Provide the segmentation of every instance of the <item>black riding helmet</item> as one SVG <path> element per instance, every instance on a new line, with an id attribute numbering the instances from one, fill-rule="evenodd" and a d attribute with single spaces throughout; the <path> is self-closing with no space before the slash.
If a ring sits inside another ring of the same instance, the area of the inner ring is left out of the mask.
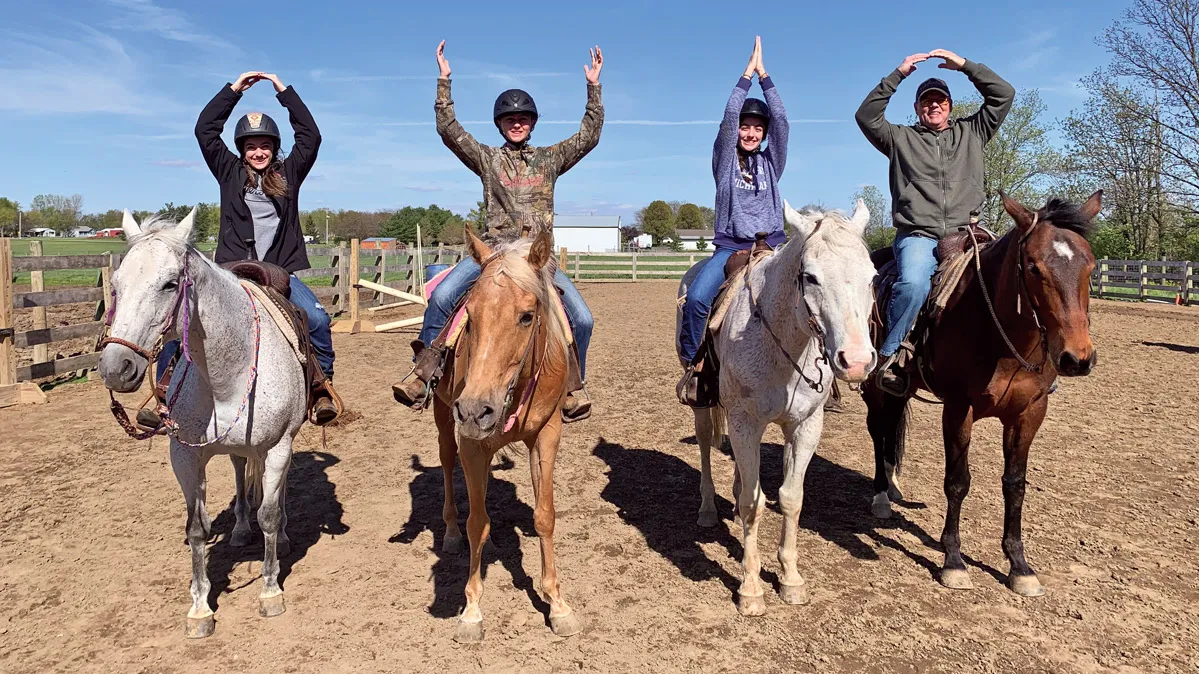
<path id="1" fill-rule="evenodd" d="M 746 116 L 755 116 L 761 118 L 764 122 L 763 126 L 768 127 L 771 117 L 769 108 L 765 101 L 755 98 L 747 98 L 743 104 L 738 121 L 743 121 Z"/>
<path id="2" fill-rule="evenodd" d="M 532 117 L 534 127 L 538 118 L 538 112 L 532 97 L 525 91 L 518 89 L 511 89 L 502 93 L 497 97 L 493 109 L 493 120 L 497 128 L 500 128 L 499 119 L 506 115 L 524 113 L 528 114 Z"/>
<path id="3" fill-rule="evenodd" d="M 275 143 L 275 154 L 279 152 L 281 144 L 281 136 L 279 128 L 273 119 L 264 113 L 252 112 L 242 117 L 236 125 L 234 138 L 239 154 L 244 154 L 243 146 L 245 138 L 257 136 L 264 136 L 272 138 Z"/>

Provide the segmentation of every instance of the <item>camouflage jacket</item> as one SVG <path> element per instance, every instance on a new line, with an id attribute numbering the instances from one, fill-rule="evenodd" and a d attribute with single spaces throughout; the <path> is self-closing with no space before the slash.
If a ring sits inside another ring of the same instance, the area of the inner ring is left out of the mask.
<path id="1" fill-rule="evenodd" d="M 437 130 L 444 143 L 468 168 L 481 177 L 483 185 L 483 200 L 487 213 L 487 224 L 484 238 L 492 242 L 527 237 L 534 237 L 544 231 L 552 234 L 554 211 L 554 186 L 557 178 L 575 165 L 598 144 L 604 117 L 600 84 L 587 85 L 588 101 L 579 131 L 568 139 L 548 147 L 533 147 L 527 144 L 518 147 L 508 143 L 498 147 L 483 145 L 467 132 L 456 119 L 448 79 L 438 79 L 435 107 Z"/>

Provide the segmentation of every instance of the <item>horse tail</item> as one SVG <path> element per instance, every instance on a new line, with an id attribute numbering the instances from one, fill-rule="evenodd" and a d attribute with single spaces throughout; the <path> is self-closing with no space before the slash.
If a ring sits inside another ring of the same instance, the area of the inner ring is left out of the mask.
<path id="1" fill-rule="evenodd" d="M 722 446 L 727 435 L 727 413 L 721 404 L 710 409 L 710 413 L 712 418 L 712 432 L 711 445 L 718 449 Z"/>
<path id="2" fill-rule="evenodd" d="M 903 461 L 905 453 L 908 425 L 910 417 L 910 400 L 904 402 L 904 405 L 896 430 L 894 447 L 895 451 L 895 457 L 894 472 L 895 476 L 900 476 L 902 472 Z"/>
<path id="3" fill-rule="evenodd" d="M 262 505 L 264 491 L 263 484 L 265 469 L 265 458 L 253 457 L 247 459 L 245 467 L 244 478 L 245 497 L 250 507 L 256 509 Z"/>

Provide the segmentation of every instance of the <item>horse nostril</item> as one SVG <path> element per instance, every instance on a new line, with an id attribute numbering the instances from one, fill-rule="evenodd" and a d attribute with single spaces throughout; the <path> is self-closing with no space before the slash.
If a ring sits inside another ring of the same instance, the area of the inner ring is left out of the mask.
<path id="1" fill-rule="evenodd" d="M 463 423 L 465 419 L 462 412 L 461 401 L 456 401 L 453 407 L 453 411 L 455 419 L 458 423 Z"/>
<path id="2" fill-rule="evenodd" d="M 477 423 L 481 426 L 485 425 L 486 421 L 490 419 L 494 414 L 494 410 L 491 406 L 483 405 L 476 418 Z"/>
<path id="3" fill-rule="evenodd" d="M 849 369 L 850 366 L 845 352 L 844 350 L 841 350 L 836 353 L 836 361 L 839 366 L 843 369 Z"/>
<path id="4" fill-rule="evenodd" d="M 122 362 L 122 367 L 120 372 L 121 378 L 127 381 L 132 379 L 135 373 L 135 367 L 133 361 L 129 359 L 124 359 Z"/>
<path id="5" fill-rule="evenodd" d="M 1075 372 L 1079 369 L 1080 363 L 1079 359 L 1073 354 L 1069 352 L 1065 352 L 1060 356 L 1058 367 L 1059 372 L 1067 373 L 1071 373 Z"/>

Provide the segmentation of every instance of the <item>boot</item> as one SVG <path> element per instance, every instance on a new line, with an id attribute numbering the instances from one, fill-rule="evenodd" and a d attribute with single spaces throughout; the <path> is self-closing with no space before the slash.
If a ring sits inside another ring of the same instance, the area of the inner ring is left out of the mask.
<path id="1" fill-rule="evenodd" d="M 571 423 L 581 421 L 590 417 L 592 409 L 592 402 L 583 388 L 568 394 L 562 408 L 562 416 L 564 423 Z"/>
<path id="2" fill-rule="evenodd" d="M 323 426 L 330 424 L 340 416 L 344 408 L 339 396 L 333 388 L 331 378 L 327 378 L 322 382 L 314 386 L 312 391 L 313 401 L 309 410 L 309 419 L 314 425 Z"/>
<path id="3" fill-rule="evenodd" d="M 831 396 L 826 400 L 824 407 L 824 412 L 838 413 L 842 413 L 843 409 L 841 403 L 841 394 L 839 389 L 838 382 L 834 379 L 832 386 Z"/>
<path id="4" fill-rule="evenodd" d="M 418 340 L 413 340 L 412 345 L 415 356 L 414 368 L 407 378 L 392 386 L 394 399 L 398 402 L 418 411 L 427 408 L 432 401 L 437 383 L 442 373 L 442 362 L 443 354 L 440 349 L 428 347 Z"/>
<path id="5" fill-rule="evenodd" d="M 135 420 L 137 426 L 144 431 L 155 431 L 159 435 L 167 435 L 167 430 L 163 424 L 160 416 L 155 410 L 148 408 L 143 408 L 137 412 Z"/>
<path id="6" fill-rule="evenodd" d="M 704 382 L 703 361 L 701 363 L 687 366 L 682 376 L 676 386 L 676 394 L 680 402 L 695 409 L 704 409 L 713 407 L 716 403 L 715 391 L 711 390 L 714 382 Z"/>
<path id="7" fill-rule="evenodd" d="M 887 394 L 897 397 L 906 397 L 909 389 L 909 384 L 907 373 L 899 363 L 899 354 L 893 354 L 887 358 L 879 369 L 876 378 L 876 385 Z"/>

